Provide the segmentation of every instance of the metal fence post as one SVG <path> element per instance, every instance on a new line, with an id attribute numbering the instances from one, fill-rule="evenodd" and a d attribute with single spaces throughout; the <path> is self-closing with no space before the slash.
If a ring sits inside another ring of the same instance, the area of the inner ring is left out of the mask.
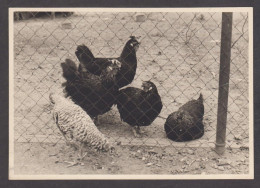
<path id="1" fill-rule="evenodd" d="M 51 19 L 55 19 L 55 12 L 51 12 Z"/>
<path id="2" fill-rule="evenodd" d="M 230 64 L 231 49 L 232 27 L 232 13 L 228 12 L 223 12 L 222 15 L 222 21 L 221 42 L 220 59 L 219 80 L 219 87 L 218 102 L 217 123 L 216 137 L 215 150 L 218 154 L 223 154 L 225 151 L 226 132 L 227 112 L 228 102 L 229 86 Z"/>

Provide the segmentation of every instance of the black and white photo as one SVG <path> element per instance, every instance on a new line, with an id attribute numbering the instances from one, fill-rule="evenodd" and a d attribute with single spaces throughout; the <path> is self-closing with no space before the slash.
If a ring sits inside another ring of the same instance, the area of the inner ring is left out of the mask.
<path id="1" fill-rule="evenodd" d="M 9 179 L 15 179 L 254 179 L 253 122 L 253 9 L 249 8 L 242 8 L 79 8 L 9 8 L 9 81 Z"/>

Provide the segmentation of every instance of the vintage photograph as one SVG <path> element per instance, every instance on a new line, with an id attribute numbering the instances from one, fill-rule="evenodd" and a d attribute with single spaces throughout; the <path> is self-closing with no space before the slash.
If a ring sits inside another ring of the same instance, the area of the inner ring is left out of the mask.
<path id="1" fill-rule="evenodd" d="M 10 78 L 9 105 L 9 179 L 178 179 L 254 179 L 253 144 L 253 101 L 252 84 L 253 79 L 252 18 L 253 12 L 252 8 L 192 8 L 188 9 L 166 8 L 140 9 L 142 8 L 65 8 L 9 8 L 9 74 Z"/>

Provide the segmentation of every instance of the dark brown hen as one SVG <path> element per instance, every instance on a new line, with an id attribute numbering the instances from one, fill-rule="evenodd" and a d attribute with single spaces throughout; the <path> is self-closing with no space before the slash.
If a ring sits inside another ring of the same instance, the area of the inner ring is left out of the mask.
<path id="1" fill-rule="evenodd" d="M 167 118 L 164 126 L 166 134 L 168 138 L 174 141 L 180 142 L 193 140 L 202 137 L 204 133 L 204 128 L 203 121 L 204 111 L 203 96 L 201 93 L 199 97 L 197 100 L 192 100 L 188 102 L 179 108 L 178 111 L 174 112 L 167 117 L 169 118 Z"/>
<path id="2" fill-rule="evenodd" d="M 140 133 L 140 126 L 149 126 L 155 119 L 159 114 L 160 113 L 162 108 L 162 104 L 160 96 L 154 83 L 150 81 L 145 81 L 142 85 L 143 89 L 136 88 L 134 87 L 130 87 L 120 90 L 117 99 L 117 107 L 119 111 L 121 119 L 125 122 L 132 126 L 133 126 L 133 131 L 135 136 L 138 137 L 137 133 Z"/>
<path id="3" fill-rule="evenodd" d="M 88 72 L 84 72 L 84 74 L 79 74 L 76 64 L 71 59 L 66 59 L 66 61 L 60 64 L 63 70 L 63 77 L 68 81 L 62 85 L 65 85 L 65 90 L 68 96 L 70 96 L 73 101 L 84 109 L 88 113 L 91 118 L 97 118 L 97 116 L 105 113 L 110 110 L 113 104 L 115 104 L 115 98 L 118 92 L 118 88 L 115 84 L 115 76 L 120 68 L 116 64 L 112 64 L 104 69 L 100 76 L 95 75 Z"/>
<path id="4" fill-rule="evenodd" d="M 120 88 L 125 86 L 129 84 L 133 81 L 136 71 L 137 65 L 137 61 L 136 52 L 140 44 L 134 36 L 131 36 L 127 43 L 126 43 L 120 56 L 121 57 L 112 58 L 114 57 L 108 58 L 95 58 L 93 54 L 87 46 L 83 45 L 78 46 L 76 51 L 75 53 L 80 63 L 79 70 L 80 74 L 81 73 L 85 71 L 89 71 L 91 73 L 96 75 L 100 75 L 104 69 L 112 63 L 116 63 L 120 62 L 121 64 L 120 70 L 118 72 L 116 76 L 116 82 L 118 87 Z"/>

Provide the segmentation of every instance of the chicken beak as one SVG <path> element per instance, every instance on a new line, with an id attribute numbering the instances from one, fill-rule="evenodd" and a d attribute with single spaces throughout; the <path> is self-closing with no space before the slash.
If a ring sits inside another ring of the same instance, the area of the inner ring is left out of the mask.
<path id="1" fill-rule="evenodd" d="M 139 45 L 137 45 L 134 47 L 135 51 L 136 53 L 139 48 Z"/>
<path id="2" fill-rule="evenodd" d="M 146 84 L 142 84 L 142 87 L 144 92 L 148 92 L 149 90 L 149 88 L 146 88 L 148 87 L 144 85 Z"/>
<path id="3" fill-rule="evenodd" d="M 139 47 L 141 43 L 142 42 L 138 42 L 136 46 L 138 49 Z"/>

